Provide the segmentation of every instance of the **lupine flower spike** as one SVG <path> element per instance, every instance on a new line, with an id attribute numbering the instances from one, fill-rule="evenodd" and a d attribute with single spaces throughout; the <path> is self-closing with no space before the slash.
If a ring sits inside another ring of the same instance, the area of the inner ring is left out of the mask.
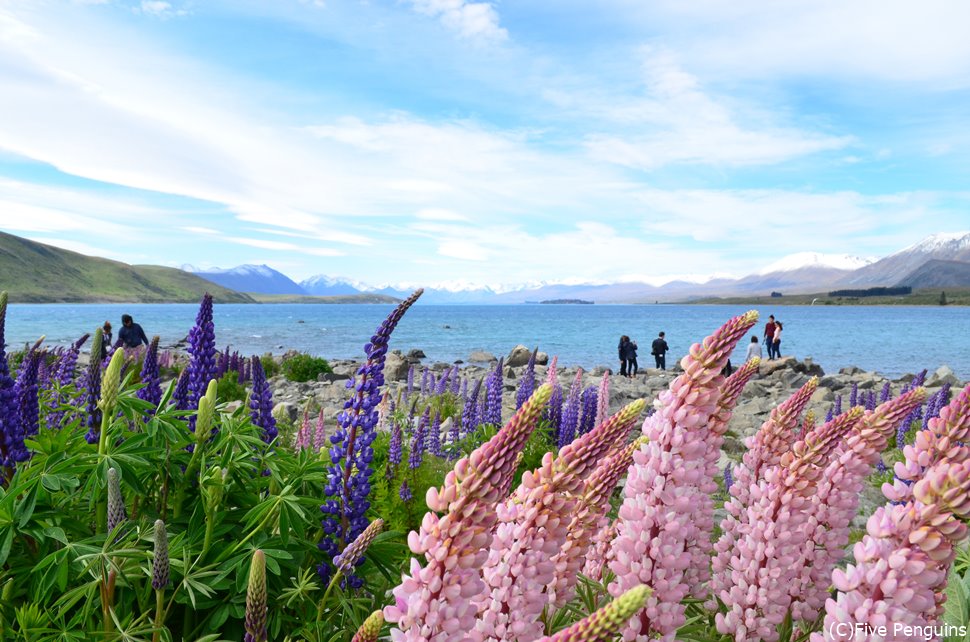
<path id="1" fill-rule="evenodd" d="M 116 469 L 112 467 L 107 470 L 107 529 L 109 533 L 126 520 L 127 516 L 123 498 L 120 487 L 120 481 Z"/>
<path id="2" fill-rule="evenodd" d="M 685 620 L 682 600 L 690 593 L 684 574 L 692 558 L 686 546 L 698 537 L 699 525 L 695 523 L 694 508 L 706 482 L 705 440 L 709 438 L 708 421 L 718 411 L 719 388 L 725 379 L 720 374 L 737 342 L 757 322 L 757 313 L 752 311 L 732 319 L 700 344 L 694 344 L 681 362 L 684 371 L 655 402 L 656 412 L 644 421 L 643 434 L 650 440 L 634 454 L 634 462 L 629 471 L 613 544 L 614 556 L 609 565 L 616 577 L 609 587 L 611 594 L 618 596 L 641 583 L 653 589 L 646 607 L 624 631 L 624 640 L 643 642 L 657 636 L 670 640 Z"/>
<path id="3" fill-rule="evenodd" d="M 799 572 L 797 580 L 791 584 L 792 616 L 794 620 L 814 621 L 827 598 L 832 570 L 844 556 L 849 537 L 850 524 L 857 512 L 860 495 L 867 477 L 880 457 L 896 427 L 912 409 L 925 400 L 925 388 L 917 388 L 868 412 L 847 437 L 843 448 L 835 454 L 822 474 L 808 510 L 813 519 L 809 521 L 809 528 L 813 528 L 802 551 L 804 555 L 797 563 Z"/>
<path id="4" fill-rule="evenodd" d="M 168 585 L 170 577 L 170 572 L 168 550 L 168 541 L 167 534 L 164 522 L 159 519 L 154 523 L 154 546 L 152 568 L 152 578 L 151 582 L 153 590 L 162 590 Z"/>
<path id="5" fill-rule="evenodd" d="M 0 467 L 13 468 L 20 459 L 21 453 L 21 441 L 19 437 L 19 414 L 16 401 L 15 382 L 10 376 L 5 347 L 5 324 L 8 296 L 6 291 L 1 291 L 0 296 Z"/>
<path id="6" fill-rule="evenodd" d="M 330 464 L 325 491 L 329 498 L 322 506 L 324 538 L 318 545 L 331 558 L 317 567 L 322 580 L 328 581 L 333 568 L 332 561 L 345 545 L 353 541 L 368 525 L 366 514 L 369 507 L 370 481 L 373 471 L 370 465 L 374 454 L 371 445 L 376 436 L 377 406 L 381 398 L 381 388 L 384 383 L 384 366 L 391 334 L 406 312 L 424 292 L 419 289 L 399 305 L 378 328 L 365 348 L 367 360 L 358 370 L 354 379 L 347 381 L 352 392 L 338 418 L 339 428 L 331 437 Z M 361 584 L 359 578 L 347 577 L 348 586 L 357 587 Z"/>
<path id="7" fill-rule="evenodd" d="M 359 628 L 350 642 L 377 642 L 380 632 L 384 622 L 384 617 L 382 611 L 375 611 L 369 616 Z"/>
<path id="8" fill-rule="evenodd" d="M 395 604 L 384 609 L 385 619 L 397 625 L 390 634 L 395 641 L 458 642 L 474 629 L 477 612 L 475 599 L 485 588 L 480 578 L 480 570 L 487 557 L 496 518 L 494 507 L 501 500 L 500 489 L 507 486 L 514 473 L 518 454 L 525 445 L 550 394 L 550 388 L 545 385 L 538 388 L 531 398 L 497 434 L 467 457 L 460 459 L 446 477 L 442 488 L 430 488 L 425 499 L 431 511 L 425 514 L 420 530 L 409 534 L 408 543 L 412 553 L 425 556 L 426 566 L 413 557 L 409 573 L 394 590 Z"/>
<path id="9" fill-rule="evenodd" d="M 700 488 L 701 492 L 698 501 L 696 523 L 698 527 L 697 536 L 688 541 L 688 550 L 691 556 L 691 563 L 687 570 L 685 578 L 694 598 L 706 598 L 710 579 L 710 561 L 713 551 L 712 537 L 714 526 L 714 513 L 715 507 L 713 495 L 718 489 L 716 480 L 721 474 L 718 465 L 725 434 L 735 406 L 746 384 L 759 371 L 760 359 L 755 357 L 738 368 L 722 385 L 717 403 L 717 409 L 710 421 L 708 428 L 709 435 L 705 441 L 705 472 Z"/>
<path id="10" fill-rule="evenodd" d="M 650 588 L 641 585 L 630 589 L 612 602 L 581 621 L 551 636 L 540 638 L 539 642 L 611 642 L 616 639 L 617 633 L 627 624 L 631 617 L 643 608 L 650 594 Z"/>
<path id="11" fill-rule="evenodd" d="M 265 558 L 263 551 L 256 549 L 252 555 L 246 601 L 245 622 L 246 633 L 243 642 L 267 642 L 267 596 Z"/>
<path id="12" fill-rule="evenodd" d="M 583 480 L 592 472 L 606 454 L 626 438 L 645 405 L 643 399 L 632 403 L 595 429 L 564 447 L 558 457 L 546 452 L 539 469 L 524 474 L 521 484 L 511 497 L 496 506 L 499 521 L 483 572 L 483 576 L 489 592 L 476 625 L 479 640 L 534 640 L 542 635 L 541 613 L 546 605 L 542 595 L 551 583 L 562 596 L 572 588 L 565 576 L 568 567 L 575 574 L 582 565 L 577 545 L 561 561 L 562 576 L 557 577 L 555 558 L 567 542 L 568 528 L 583 492 Z"/>
<path id="13" fill-rule="evenodd" d="M 384 523 L 383 519 L 376 519 L 340 554 L 334 560 L 337 570 L 345 576 L 351 574 L 372 542 L 383 529 Z"/>

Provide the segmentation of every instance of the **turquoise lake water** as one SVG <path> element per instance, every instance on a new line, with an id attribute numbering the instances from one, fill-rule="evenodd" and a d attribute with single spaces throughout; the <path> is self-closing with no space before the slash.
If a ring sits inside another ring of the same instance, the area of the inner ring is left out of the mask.
<path id="1" fill-rule="evenodd" d="M 616 370 L 616 345 L 620 334 L 628 334 L 640 344 L 640 367 L 652 366 L 649 345 L 659 330 L 665 330 L 671 350 L 667 364 L 732 316 L 744 312 L 745 306 L 709 305 L 417 305 L 405 315 L 392 339 L 391 349 L 421 348 L 431 361 L 467 360 L 470 350 L 483 349 L 501 356 L 520 343 L 558 356 L 563 365 L 608 365 Z M 947 364 L 964 380 L 970 377 L 970 307 L 840 306 L 793 306 L 760 309 L 763 318 L 756 329 L 760 339 L 765 318 L 772 313 L 784 323 L 782 354 L 813 358 L 829 373 L 849 364 L 893 376 Z M 214 314 L 218 344 L 249 354 L 295 348 L 330 358 L 361 358 L 364 344 L 393 306 L 387 305 L 216 304 Z M 194 322 L 198 305 L 160 304 L 116 305 L 51 305 L 19 304 L 8 306 L 6 341 L 15 348 L 44 334 L 50 344 L 63 345 L 110 319 L 117 335 L 121 314 L 130 313 L 150 337 L 157 333 L 165 346 L 184 338 Z M 748 344 L 745 338 L 736 350 L 733 362 L 739 363 Z"/>

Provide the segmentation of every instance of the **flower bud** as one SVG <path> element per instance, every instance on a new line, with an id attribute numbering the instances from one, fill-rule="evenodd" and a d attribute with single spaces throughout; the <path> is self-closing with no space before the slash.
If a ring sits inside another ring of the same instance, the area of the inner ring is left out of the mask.
<path id="1" fill-rule="evenodd" d="M 377 642 L 381 627 L 383 626 L 384 621 L 383 612 L 379 610 L 372 613 L 359 628 L 351 642 Z"/>
<path id="2" fill-rule="evenodd" d="M 117 402 L 120 385 L 120 376 L 125 356 L 123 348 L 119 348 L 112 356 L 110 362 L 103 375 L 101 389 L 101 398 L 97 405 L 103 413 L 108 414 L 112 412 Z M 96 354 L 91 358 L 97 358 Z"/>
<path id="3" fill-rule="evenodd" d="M 152 588 L 155 590 L 161 590 L 165 588 L 169 582 L 170 572 L 168 550 L 168 541 L 166 529 L 164 522 L 159 519 L 154 523 L 154 548 L 152 568 Z"/>
<path id="4" fill-rule="evenodd" d="M 265 562 L 265 556 L 263 551 L 256 549 L 253 554 L 250 570 L 246 602 L 245 623 L 246 634 L 244 638 L 245 642 L 267 642 L 267 596 Z"/>
<path id="5" fill-rule="evenodd" d="M 107 507 L 107 526 L 108 532 L 114 531 L 115 527 L 125 521 L 127 518 L 124 501 L 120 488 L 120 480 L 116 469 L 112 467 L 107 470 L 107 492 L 108 496 Z"/>

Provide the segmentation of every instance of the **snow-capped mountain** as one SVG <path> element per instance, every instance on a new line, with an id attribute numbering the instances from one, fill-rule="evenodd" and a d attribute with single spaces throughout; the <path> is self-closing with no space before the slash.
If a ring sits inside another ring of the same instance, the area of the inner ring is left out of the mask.
<path id="1" fill-rule="evenodd" d="M 330 277 L 326 275 L 316 275 L 300 282 L 300 285 L 307 294 L 318 296 L 332 296 L 357 294 L 366 291 L 367 286 L 358 282 L 338 277 Z"/>
<path id="2" fill-rule="evenodd" d="M 285 275 L 265 265 L 256 265 L 246 264 L 227 269 L 213 268 L 202 270 L 194 269 L 188 270 L 193 266 L 183 266 L 184 270 L 194 272 L 197 276 L 227 288 L 243 292 L 266 294 L 306 294 L 303 288 Z"/>
<path id="3" fill-rule="evenodd" d="M 970 261 L 970 232 L 936 234 L 929 236 L 914 244 L 855 271 L 839 281 L 846 285 L 871 286 L 890 286 L 898 284 L 910 274 L 929 260 L 954 261 Z"/>
<path id="4" fill-rule="evenodd" d="M 814 252 L 803 252 L 789 255 L 759 270 L 756 274 L 763 275 L 778 272 L 785 272 L 807 268 L 819 268 L 849 271 L 859 269 L 872 263 L 877 259 L 865 258 L 844 254 L 825 254 Z"/>

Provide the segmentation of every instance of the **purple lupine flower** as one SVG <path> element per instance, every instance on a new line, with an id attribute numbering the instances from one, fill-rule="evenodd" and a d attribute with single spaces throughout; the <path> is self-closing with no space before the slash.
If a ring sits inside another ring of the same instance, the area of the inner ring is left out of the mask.
<path id="1" fill-rule="evenodd" d="M 883 403 L 889 400 L 891 394 L 891 390 L 890 381 L 886 381 L 881 391 L 879 398 L 879 403 Z"/>
<path id="2" fill-rule="evenodd" d="M 494 370 L 486 377 L 485 384 L 485 393 L 483 414 L 482 419 L 484 423 L 496 426 L 502 425 L 502 394 L 504 385 L 503 378 L 503 362 L 504 358 L 500 358 Z"/>
<path id="3" fill-rule="evenodd" d="M 731 469 L 731 463 L 725 466 L 723 475 L 724 479 L 725 492 L 729 492 L 734 483 L 733 477 Z"/>
<path id="4" fill-rule="evenodd" d="M 188 383 L 189 379 L 187 370 L 183 370 L 179 375 L 171 400 L 171 402 L 176 409 L 183 410 L 187 409 L 189 402 L 188 397 L 189 393 L 188 388 Z"/>
<path id="5" fill-rule="evenodd" d="M 39 388 L 49 389 L 52 376 L 52 372 L 47 358 L 48 354 L 45 350 L 38 364 L 37 383 Z M 60 349 L 52 353 L 55 357 L 60 355 Z"/>
<path id="6" fill-rule="evenodd" d="M 161 399 L 162 393 L 160 381 L 160 374 L 158 362 L 158 354 L 159 336 L 154 336 L 146 352 L 140 375 L 144 387 L 135 392 L 137 397 L 151 403 L 156 409 Z M 149 417 L 145 416 L 146 422 Z"/>
<path id="7" fill-rule="evenodd" d="M 91 335 L 85 334 L 64 351 L 58 360 L 55 376 L 59 388 L 51 398 L 49 407 L 50 411 L 47 417 L 47 423 L 51 426 L 59 426 L 65 413 L 59 408 L 66 402 L 67 396 L 59 389 L 74 384 L 76 366 L 81 347 Z"/>
<path id="8" fill-rule="evenodd" d="M 598 399 L 597 388 L 593 386 L 589 386 L 582 391 L 581 396 L 581 403 L 582 411 L 578 429 L 579 436 L 585 434 L 595 427 L 596 414 L 598 411 Z"/>
<path id="9" fill-rule="evenodd" d="M 413 496 L 406 479 L 401 485 L 398 493 L 401 500 L 406 503 L 411 501 L 413 498 Z"/>
<path id="10" fill-rule="evenodd" d="M 38 378 L 41 362 L 46 360 L 46 352 L 37 350 L 37 345 L 25 355 L 18 372 L 18 376 L 15 385 L 19 417 L 19 433 L 24 438 L 36 435 L 39 429 L 39 391 Z M 26 450 L 24 448 L 22 461 L 26 459 Z"/>
<path id="11" fill-rule="evenodd" d="M 478 415 L 478 398 L 483 381 L 482 379 L 477 379 L 473 387 L 470 396 L 468 396 L 465 402 L 461 418 L 462 431 L 464 435 L 468 435 L 475 430 L 479 423 L 480 418 Z"/>
<path id="12" fill-rule="evenodd" d="M 390 336 L 404 314 L 424 291 L 419 289 L 399 305 L 378 328 L 364 349 L 368 359 L 358 370 L 355 378 L 348 381 L 348 387 L 354 391 L 338 417 L 339 428 L 331 438 L 331 461 L 325 493 L 331 497 L 322 507 L 324 538 L 318 546 L 331 558 L 318 567 L 318 572 L 326 583 L 333 572 L 332 560 L 346 544 L 353 541 L 368 525 L 366 514 L 369 508 L 370 478 L 374 472 L 370 465 L 373 458 L 372 442 L 376 436 L 377 409 L 384 380 L 384 367 Z M 351 576 L 346 579 L 348 587 L 357 588 L 363 582 L 358 578 Z"/>
<path id="13" fill-rule="evenodd" d="M 387 478 L 390 479 L 395 476 L 397 468 L 401 464 L 403 453 L 402 445 L 403 437 L 403 431 L 399 423 L 394 422 L 391 429 L 391 433 L 388 454 L 389 465 L 387 466 L 386 473 Z"/>
<path id="14" fill-rule="evenodd" d="M 188 368 L 188 406 L 180 409 L 187 410 L 193 410 L 197 408 L 199 398 L 205 394 L 209 383 L 215 372 L 215 335 L 213 319 L 213 299 L 209 293 L 205 293 L 200 306 L 195 325 L 190 331 L 188 337 L 189 345 L 187 351 L 190 357 Z M 194 431 L 196 417 L 192 416 L 189 421 L 190 429 Z"/>
<path id="15" fill-rule="evenodd" d="M 853 382 L 850 393 L 849 400 L 849 407 L 852 408 L 858 405 L 858 394 L 859 388 L 857 382 Z"/>
<path id="16" fill-rule="evenodd" d="M 108 469 L 107 474 L 107 529 L 109 533 L 115 530 L 117 526 L 127 520 L 127 514 L 120 486 L 120 480 L 117 470 L 113 467 Z"/>
<path id="17" fill-rule="evenodd" d="M 439 395 L 444 394 L 448 390 L 449 378 L 451 374 L 451 368 L 448 368 L 443 372 L 441 376 L 436 382 L 433 392 L 434 394 Z"/>
<path id="18" fill-rule="evenodd" d="M 552 441 L 558 443 L 558 436 L 561 431 L 563 408 L 563 391 L 562 386 L 558 383 L 553 383 L 552 392 L 549 399 L 548 406 L 549 433 Z"/>
<path id="19" fill-rule="evenodd" d="M 424 396 L 428 395 L 432 385 L 433 385 L 433 376 L 428 368 L 424 368 L 422 374 L 421 386 L 420 391 L 421 395 Z"/>
<path id="20" fill-rule="evenodd" d="M 0 467 L 11 468 L 18 462 L 19 452 L 18 442 L 23 440 L 20 438 L 19 415 L 16 399 L 15 382 L 10 376 L 9 367 L 5 347 L 5 323 L 8 295 L 6 291 L 1 291 L 0 296 Z"/>
<path id="21" fill-rule="evenodd" d="M 102 329 L 98 328 L 95 332 L 91 348 L 89 363 L 85 375 L 84 385 L 85 393 L 84 397 L 85 407 L 84 425 L 88 428 L 85 438 L 92 445 L 98 442 L 100 433 L 101 411 L 98 406 L 101 390 L 101 374 L 102 370 L 100 356 L 103 338 Z"/>
<path id="22" fill-rule="evenodd" d="M 920 372 L 919 372 L 911 383 L 911 389 L 915 389 L 917 387 L 923 386 L 925 382 L 928 370 L 924 369 Z"/>
<path id="23" fill-rule="evenodd" d="M 579 368 L 572 384 L 563 410 L 560 430 L 558 436 L 558 447 L 562 448 L 573 441 L 580 426 L 582 379 L 583 369 Z"/>
<path id="24" fill-rule="evenodd" d="M 842 414 L 842 395 L 837 395 L 835 399 L 833 411 L 833 416 L 837 416 Z"/>
<path id="25" fill-rule="evenodd" d="M 454 368 L 454 373 L 453 378 L 451 384 L 451 390 L 452 394 L 456 395 L 460 395 L 460 390 L 465 381 L 460 377 L 460 372 L 457 364 Z"/>
<path id="26" fill-rule="evenodd" d="M 443 440 L 441 432 L 441 428 L 442 420 L 440 412 L 436 410 L 429 431 L 429 449 L 432 454 L 438 457 L 443 457 L 443 450 L 442 448 Z"/>
<path id="27" fill-rule="evenodd" d="M 876 410 L 877 402 L 876 395 L 874 391 L 869 391 L 866 395 L 866 399 L 865 406 L 867 410 L 872 411 Z"/>
<path id="28" fill-rule="evenodd" d="M 410 395 L 414 390 L 415 365 L 413 363 L 409 368 L 407 376 L 407 382 L 404 390 L 403 397 L 405 403 Z"/>
<path id="29" fill-rule="evenodd" d="M 833 408 L 829 408 L 829 409 L 826 414 L 825 423 L 831 422 L 834 417 L 834 412 Z"/>
<path id="30" fill-rule="evenodd" d="M 522 375 L 519 380 L 516 395 L 515 408 L 518 409 L 530 398 L 536 386 L 535 373 L 535 365 L 538 348 L 537 346 L 533 351 Z"/>
<path id="31" fill-rule="evenodd" d="M 408 464 L 410 469 L 417 469 L 421 464 L 423 460 L 423 455 L 427 445 L 427 431 L 430 414 L 430 405 L 418 421 L 413 433 L 409 449 L 409 455 Z"/>
<path id="32" fill-rule="evenodd" d="M 262 429 L 262 438 L 267 443 L 272 442 L 278 434 L 275 419 L 272 415 L 273 405 L 272 394 L 259 358 L 253 355 L 253 386 L 250 401 L 250 415 L 252 419 L 252 423 Z"/>

